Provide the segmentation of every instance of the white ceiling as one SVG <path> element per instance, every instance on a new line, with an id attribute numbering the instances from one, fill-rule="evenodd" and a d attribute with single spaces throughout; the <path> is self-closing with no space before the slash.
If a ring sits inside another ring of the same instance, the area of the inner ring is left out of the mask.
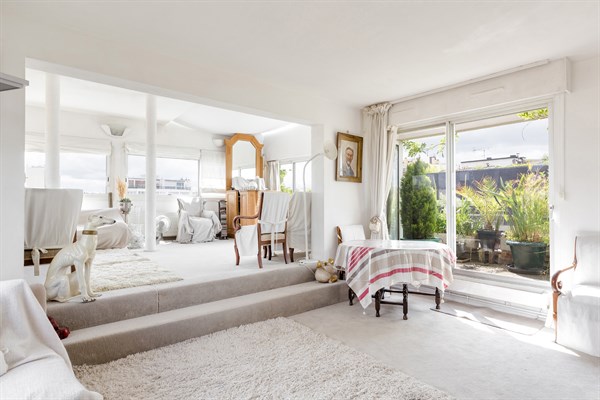
<path id="1" fill-rule="evenodd" d="M 237 132 L 256 134 L 266 132 L 289 125 L 288 122 L 261 117 L 187 102 L 170 98 L 157 97 L 157 119 L 159 123 L 175 122 L 194 130 L 212 134 L 231 134 Z M 146 119 L 146 94 L 139 92 L 112 86 L 61 76 L 60 81 L 60 94 L 61 108 L 66 110 L 137 119 Z M 45 106 L 45 86 L 46 76 L 45 72 L 31 69 L 26 69 L 26 75 L 29 85 L 26 89 L 26 101 L 27 105 Z"/>
<path id="2" fill-rule="evenodd" d="M 599 1 L 474 1 L 423 2 L 409 1 L 348 1 L 149 2 L 144 0 L 123 2 L 52 1 L 38 2 L 4 2 L 4 8 L 47 23 L 65 26 L 78 32 L 144 49 L 211 68 L 233 72 L 291 89 L 306 91 L 357 106 L 395 99 L 537 61 L 564 57 L 583 58 L 599 53 Z"/>

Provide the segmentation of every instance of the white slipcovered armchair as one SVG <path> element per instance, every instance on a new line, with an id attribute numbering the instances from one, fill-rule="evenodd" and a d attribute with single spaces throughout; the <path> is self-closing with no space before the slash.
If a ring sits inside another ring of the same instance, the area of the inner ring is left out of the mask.
<path id="1" fill-rule="evenodd" d="M 556 342 L 567 347 L 595 356 L 600 358 L 600 233 L 590 235 L 578 236 L 575 240 L 575 251 L 574 260 L 572 265 L 554 274 L 551 281 L 553 289 L 553 313 L 555 328 Z"/>
<path id="2" fill-rule="evenodd" d="M 212 241 L 221 230 L 222 226 L 218 217 L 214 211 L 204 209 L 204 202 L 201 197 L 195 197 L 190 202 L 178 197 L 179 213 L 178 228 L 176 241 L 180 243 L 198 243 Z"/>

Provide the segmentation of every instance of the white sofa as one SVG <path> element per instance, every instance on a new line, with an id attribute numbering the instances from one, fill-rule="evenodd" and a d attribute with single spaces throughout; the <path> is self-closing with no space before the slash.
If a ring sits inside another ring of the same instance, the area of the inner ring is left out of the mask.
<path id="1" fill-rule="evenodd" d="M 118 208 L 106 208 L 108 209 L 85 210 L 80 211 L 77 229 L 77 239 L 79 239 L 86 223 L 90 215 L 99 215 L 114 219 L 117 221 L 115 224 L 103 226 L 97 229 L 98 235 L 98 240 L 97 249 L 104 249 L 123 248 L 128 245 L 130 235 L 128 226 L 124 221 Z"/>
<path id="2" fill-rule="evenodd" d="M 42 307 L 27 284 L 24 280 L 0 281 L 0 320 L 2 324 L 0 332 L 0 398 L 4 400 L 13 399 L 77 399 L 89 400 L 103 399 L 100 394 L 87 390 L 75 377 L 67 352 L 50 323 Z"/>

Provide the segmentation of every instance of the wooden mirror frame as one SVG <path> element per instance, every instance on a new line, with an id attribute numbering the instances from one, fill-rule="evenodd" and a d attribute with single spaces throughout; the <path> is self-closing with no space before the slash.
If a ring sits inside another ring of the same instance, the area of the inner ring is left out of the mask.
<path id="1" fill-rule="evenodd" d="M 256 155 L 255 167 L 256 169 L 256 176 L 263 178 L 263 161 L 262 150 L 264 145 L 259 142 L 253 135 L 247 134 L 237 133 L 228 139 L 225 139 L 226 153 L 226 186 L 225 190 L 230 190 L 232 181 L 232 153 L 234 144 L 239 141 L 245 141 L 250 142 L 254 146 Z"/>

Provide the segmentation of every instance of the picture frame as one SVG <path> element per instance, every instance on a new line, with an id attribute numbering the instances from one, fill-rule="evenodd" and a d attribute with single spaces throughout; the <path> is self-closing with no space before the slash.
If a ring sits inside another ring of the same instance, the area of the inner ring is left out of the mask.
<path id="1" fill-rule="evenodd" d="M 351 182 L 362 183 L 362 164 L 363 142 L 363 138 L 359 136 L 338 132 L 337 135 L 337 142 L 338 154 L 336 162 L 336 181 Z"/>

